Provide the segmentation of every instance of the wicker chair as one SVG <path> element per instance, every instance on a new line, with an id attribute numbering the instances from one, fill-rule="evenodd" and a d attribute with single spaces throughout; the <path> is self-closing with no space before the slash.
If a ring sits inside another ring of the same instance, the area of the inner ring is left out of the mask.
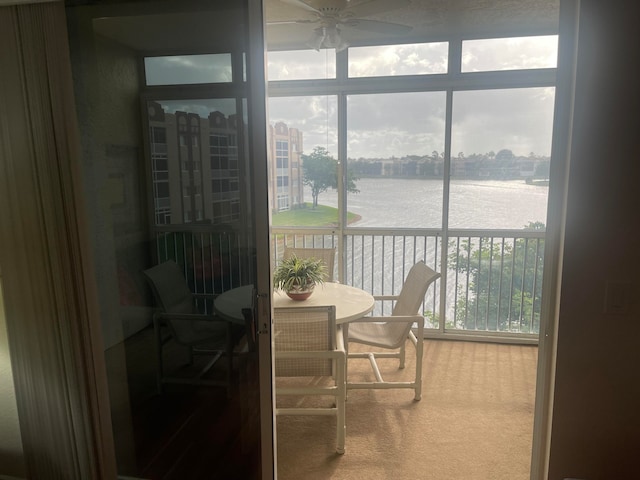
<path id="1" fill-rule="evenodd" d="M 336 248 L 302 248 L 290 247 L 286 246 L 283 255 L 283 259 L 287 259 L 293 256 L 300 258 L 313 258 L 321 260 L 325 263 L 327 269 L 325 281 L 331 282 L 334 281 L 334 268 L 336 252 Z"/>
<path id="2" fill-rule="evenodd" d="M 279 408 L 276 401 L 276 415 L 336 415 L 336 451 L 340 454 L 344 454 L 346 433 L 345 412 L 346 388 L 345 380 L 346 358 L 342 333 L 336 330 L 335 306 L 318 306 L 320 307 L 274 308 L 274 322 L 275 370 L 276 382 L 279 377 L 315 377 L 322 376 L 331 377 L 335 380 L 326 386 L 314 384 L 309 386 L 308 381 L 290 380 L 286 387 L 276 385 L 276 396 L 287 395 L 303 396 L 316 395 L 335 397 L 335 406 L 330 407 L 288 408 Z"/>

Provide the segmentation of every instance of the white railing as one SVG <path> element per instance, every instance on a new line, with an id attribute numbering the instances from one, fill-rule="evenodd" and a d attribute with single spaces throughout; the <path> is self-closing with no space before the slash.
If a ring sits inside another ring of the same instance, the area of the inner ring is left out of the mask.
<path id="1" fill-rule="evenodd" d="M 540 322 L 542 267 L 544 230 L 450 230 L 446 241 L 441 231 L 433 229 L 346 229 L 341 240 L 336 231 L 298 228 L 273 228 L 273 240 L 272 251 L 276 262 L 280 259 L 285 245 L 300 247 L 338 247 L 337 263 L 340 281 L 363 289 L 375 295 L 393 295 L 399 293 L 407 272 L 416 261 L 423 260 L 443 275 L 427 293 L 423 307 L 427 327 L 431 333 L 448 334 L 462 333 L 495 337 L 515 337 L 534 342 L 537 338 Z M 382 304 L 377 313 L 385 313 L 391 306 Z"/>
<path id="2" fill-rule="evenodd" d="M 230 228 L 207 225 L 197 226 L 188 225 L 178 226 L 156 226 L 155 243 L 155 255 L 158 263 L 168 260 L 173 260 L 181 266 L 189 285 L 194 292 L 200 294 L 218 294 L 235 287 L 252 283 L 254 269 L 250 268 L 252 251 L 248 246 L 252 244 L 244 235 Z"/>
<path id="3" fill-rule="evenodd" d="M 539 331 L 542 283 L 542 262 L 544 246 L 544 230 L 450 230 L 447 238 L 437 229 L 346 229 L 341 237 L 335 229 L 274 227 L 272 231 L 272 252 L 274 264 L 281 260 L 285 245 L 300 247 L 336 247 L 337 280 L 363 289 L 375 295 L 398 295 L 408 271 L 415 262 L 422 260 L 441 273 L 441 278 L 428 290 L 423 306 L 428 335 L 474 335 L 479 337 L 512 338 L 535 342 Z M 182 266 L 191 287 L 198 293 L 218 293 L 253 281 L 247 239 L 230 229 L 207 226 L 169 226 L 156 233 L 156 254 L 159 262 L 171 258 Z M 376 306 L 378 314 L 389 313 L 391 304 L 383 304 Z"/>

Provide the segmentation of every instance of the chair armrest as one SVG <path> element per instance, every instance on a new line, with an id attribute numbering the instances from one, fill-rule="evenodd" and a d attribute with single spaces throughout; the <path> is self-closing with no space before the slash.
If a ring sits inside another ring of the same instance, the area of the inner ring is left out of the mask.
<path id="1" fill-rule="evenodd" d="M 339 328 L 337 329 L 336 330 L 336 350 L 339 351 L 345 351 L 346 353 L 346 350 L 344 342 L 344 333 L 343 329 Z"/>
<path id="2" fill-rule="evenodd" d="M 398 299 L 399 297 L 399 295 L 374 295 L 374 300 L 379 301 L 394 301 Z"/>
<path id="3" fill-rule="evenodd" d="M 197 293 L 193 293 L 192 295 L 194 299 L 208 299 L 213 300 L 219 296 L 219 294 L 215 294 Z"/>
<path id="4" fill-rule="evenodd" d="M 287 351 L 275 352 L 275 358 L 284 359 L 329 359 L 334 358 L 338 359 L 346 357 L 346 352 L 343 350 L 334 350 L 332 351 Z"/>
<path id="5" fill-rule="evenodd" d="M 158 312 L 153 315 L 158 319 L 169 320 L 199 321 L 218 322 L 233 323 L 217 315 L 193 314 L 189 314 L 167 313 Z"/>
<path id="6" fill-rule="evenodd" d="M 425 316 L 419 315 L 409 315 L 407 316 L 367 316 L 357 319 L 349 321 L 348 323 L 363 323 L 384 322 L 382 323 L 395 322 L 403 323 L 410 322 L 415 322 L 424 321 Z"/>

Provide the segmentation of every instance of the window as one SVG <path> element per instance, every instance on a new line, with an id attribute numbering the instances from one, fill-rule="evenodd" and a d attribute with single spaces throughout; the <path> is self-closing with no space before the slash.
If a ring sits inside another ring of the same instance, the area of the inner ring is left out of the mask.
<path id="1" fill-rule="evenodd" d="M 347 168 L 359 179 L 356 183 L 359 193 L 349 193 L 347 199 L 347 211 L 363 216 L 356 226 L 396 226 L 402 221 L 411 226 L 436 228 L 442 225 L 442 159 L 439 153 L 444 150 L 445 116 L 445 103 L 446 97 L 444 92 L 412 92 L 376 94 L 349 95 L 347 106 Z M 380 178 L 385 178 L 384 183 L 395 193 L 392 203 L 380 190 Z M 406 210 L 412 198 L 424 198 L 423 206 L 418 210 Z M 373 210 L 389 212 L 374 219 L 364 213 Z"/>
<path id="2" fill-rule="evenodd" d="M 472 40 L 462 41 L 462 72 L 495 71 L 523 69 L 555 68 L 557 65 L 558 35 L 542 36 Z"/>
<path id="3" fill-rule="evenodd" d="M 289 199 L 288 195 L 278 195 L 277 198 L 277 207 L 278 211 L 285 211 L 289 209 Z"/>
<path id="4" fill-rule="evenodd" d="M 165 171 L 169 170 L 168 169 L 168 159 L 166 155 L 154 155 L 152 159 L 154 172 Z"/>
<path id="5" fill-rule="evenodd" d="M 225 83 L 232 82 L 231 54 L 223 54 L 183 55 L 170 56 L 144 57 L 146 85 L 150 86 L 213 83 Z"/>
<path id="6" fill-rule="evenodd" d="M 167 143 L 166 134 L 166 128 L 158 127 L 152 127 L 150 128 L 151 132 L 151 139 L 152 143 L 166 144 Z"/>
<path id="7" fill-rule="evenodd" d="M 289 153 L 288 146 L 288 141 L 278 140 L 276 142 L 276 166 L 280 169 L 284 169 L 288 168 Z"/>
<path id="8" fill-rule="evenodd" d="M 162 208 L 164 209 L 156 209 L 156 224 L 159 225 L 167 225 L 171 223 L 171 220 L 170 209 L 166 208 Z"/>
<path id="9" fill-rule="evenodd" d="M 169 184 L 165 182 L 157 182 L 154 186 L 157 199 L 158 198 L 168 198 L 169 196 Z"/>
<path id="10" fill-rule="evenodd" d="M 278 176 L 277 179 L 277 183 L 278 187 L 287 187 L 289 182 L 288 181 L 288 177 L 286 176 Z"/>
<path id="11" fill-rule="evenodd" d="M 532 176 L 529 171 L 548 167 L 551 148 L 551 135 L 555 94 L 554 88 L 541 88 L 504 89 L 455 92 L 453 99 L 450 212 L 449 225 L 453 228 L 477 228 L 518 229 L 523 228 L 530 222 L 546 220 L 548 187 L 528 184 L 524 181 Z"/>
<path id="12" fill-rule="evenodd" d="M 447 73 L 448 59 L 448 42 L 438 42 L 436 43 L 429 43 L 360 47 L 349 48 L 349 77 L 397 76 L 402 75 L 435 74 L 442 74 Z"/>
<path id="13" fill-rule="evenodd" d="M 332 95 L 313 95 L 315 96 L 269 97 L 270 133 L 272 137 L 271 149 L 269 153 L 275 176 L 291 175 L 287 181 L 292 187 L 287 189 L 286 206 L 276 196 L 270 200 L 274 203 L 270 206 L 274 212 L 291 209 L 312 201 L 312 195 L 309 187 L 303 185 L 305 170 L 304 158 L 318 152 L 326 152 L 327 156 L 337 162 L 337 97 Z M 320 195 L 324 203 L 332 208 L 326 212 L 327 217 L 337 223 L 338 215 L 335 191 L 331 188 Z M 284 221 L 287 225 L 295 225 L 295 217 L 279 216 L 275 213 L 273 217 L 274 226 Z M 278 183 L 277 178 L 272 178 L 272 182 Z M 289 171 L 284 168 L 296 166 Z M 289 151 L 295 146 L 295 151 Z M 295 199 L 295 204 L 290 203 Z"/>
<path id="14" fill-rule="evenodd" d="M 210 99 L 158 100 L 148 102 L 152 167 L 156 221 L 165 222 L 172 219 L 177 223 L 204 220 L 218 221 L 213 217 L 215 209 L 203 206 L 205 201 L 210 205 L 213 200 L 222 202 L 239 201 L 237 148 L 231 148 L 230 143 L 238 137 L 235 130 L 236 100 L 228 98 Z M 231 206 L 219 207 L 217 211 L 231 211 Z M 164 215 L 165 210 L 172 215 Z M 163 140 L 168 143 L 159 144 Z"/>
<path id="15" fill-rule="evenodd" d="M 336 78 L 335 63 L 335 50 L 329 49 L 319 51 L 311 50 L 279 51 L 274 51 L 268 52 L 267 59 L 267 76 L 269 81 L 282 80 L 300 80 L 313 79 Z"/>

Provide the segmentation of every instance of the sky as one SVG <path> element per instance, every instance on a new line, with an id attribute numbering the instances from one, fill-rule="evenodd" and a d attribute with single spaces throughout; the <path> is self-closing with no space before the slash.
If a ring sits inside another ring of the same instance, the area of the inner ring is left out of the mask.
<path id="1" fill-rule="evenodd" d="M 457 92 L 453 96 L 452 155 L 495 152 L 508 148 L 518 155 L 527 156 L 531 153 L 548 157 L 551 147 L 551 131 L 555 93 L 553 88 L 532 88 Z M 445 109 L 446 99 L 445 92 L 413 92 L 369 95 L 350 95 L 347 99 L 348 158 L 384 158 L 431 154 L 434 150 L 441 154 L 444 150 Z M 412 74 L 434 74 L 446 72 L 446 43 L 396 46 L 350 49 L 349 76 L 392 76 Z M 555 36 L 532 39 L 510 39 L 497 44 L 490 40 L 463 43 L 462 71 L 467 72 L 524 68 L 546 68 L 556 66 L 557 40 Z M 269 117 L 271 123 L 281 121 L 304 132 L 304 152 L 309 153 L 317 144 L 333 153 L 337 152 L 337 98 L 330 96 L 269 98 Z M 332 51 L 309 51 L 268 53 L 268 74 L 270 80 L 335 78 L 335 56 Z"/>
<path id="2" fill-rule="evenodd" d="M 553 87 L 454 92 L 451 156 L 489 153 L 507 149 L 519 156 L 537 155 L 549 157 L 551 146 L 551 131 L 555 93 Z M 348 95 L 347 100 L 347 157 L 352 158 L 388 158 L 444 152 L 445 113 L 446 97 L 444 91 Z M 447 66 L 447 43 L 349 48 L 349 77 L 445 74 Z M 557 36 L 512 39 L 464 41 L 461 67 L 463 72 L 555 67 L 557 54 Z M 337 97 L 332 95 L 273 97 L 268 100 L 269 123 L 283 122 L 303 132 L 303 153 L 310 153 L 315 146 L 322 146 L 337 157 Z M 231 79 L 230 57 L 226 55 L 194 55 L 178 57 L 159 57 L 147 66 L 147 78 L 152 84 L 187 83 L 197 83 L 207 79 L 224 82 Z M 304 50 L 292 52 L 271 52 L 267 54 L 269 80 L 311 79 L 335 78 L 335 52 L 331 50 Z M 235 103 L 227 99 L 161 102 L 172 110 L 185 109 L 206 115 L 214 108 L 226 114 L 234 113 Z"/>

